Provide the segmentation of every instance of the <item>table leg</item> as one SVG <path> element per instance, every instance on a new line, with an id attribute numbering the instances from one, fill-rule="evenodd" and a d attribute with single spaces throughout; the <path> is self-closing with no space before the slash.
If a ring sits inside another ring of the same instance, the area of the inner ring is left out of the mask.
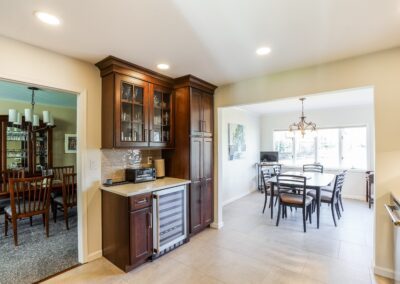
<path id="1" fill-rule="evenodd" d="M 273 203 L 275 185 L 273 182 L 271 185 L 271 192 L 270 196 L 271 200 L 270 199 L 271 209 L 271 219 L 273 219 L 273 216 L 274 202 Z"/>
<path id="2" fill-rule="evenodd" d="M 321 191 L 319 187 L 318 189 L 316 189 L 317 206 L 317 227 L 319 230 L 319 224 L 320 214 L 320 210 L 321 200 L 320 191 Z"/>

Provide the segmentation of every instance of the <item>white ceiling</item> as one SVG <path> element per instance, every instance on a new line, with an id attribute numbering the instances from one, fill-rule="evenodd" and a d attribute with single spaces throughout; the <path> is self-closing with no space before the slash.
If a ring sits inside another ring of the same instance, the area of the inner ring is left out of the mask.
<path id="1" fill-rule="evenodd" d="M 400 45 L 400 0 L 325 0 L 321 1 L 305 0 L 251 0 L 246 1 L 216 0 L 191 1 L 185 0 L 57 0 L 0 0 L 0 34 L 9 37 L 93 63 L 98 61 L 110 54 L 143 66 L 152 69 L 162 61 L 171 64 L 171 69 L 161 73 L 174 77 L 190 73 L 219 85 L 258 75 L 326 62 L 384 49 Z M 53 13 L 61 18 L 62 24 L 57 27 L 47 26 L 37 21 L 32 12 L 38 10 Z M 255 53 L 255 49 L 265 44 L 272 48 L 272 52 L 264 57 L 258 57 Z"/>
<path id="2" fill-rule="evenodd" d="M 309 109 L 310 110 L 336 109 L 363 106 L 373 106 L 374 101 L 373 92 L 373 88 L 368 87 L 366 88 L 351 89 L 319 94 L 305 96 L 304 107 L 306 113 Z M 301 103 L 298 98 L 292 98 L 290 99 L 285 99 L 249 105 L 243 105 L 235 108 L 251 112 L 258 115 L 264 115 L 282 113 L 297 112 L 301 113 Z"/>

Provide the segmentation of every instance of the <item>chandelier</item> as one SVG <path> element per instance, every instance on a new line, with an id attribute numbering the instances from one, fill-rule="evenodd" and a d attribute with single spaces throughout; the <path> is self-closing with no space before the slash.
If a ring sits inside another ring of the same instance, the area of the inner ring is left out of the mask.
<path id="1" fill-rule="evenodd" d="M 306 117 L 304 114 L 304 102 L 305 98 L 300 98 L 299 100 L 301 101 L 302 105 L 302 113 L 300 119 L 301 120 L 297 123 L 294 123 L 289 126 L 289 131 L 300 131 L 300 132 L 303 138 L 306 133 L 306 131 L 315 131 L 316 129 L 316 124 L 312 122 L 308 122 L 306 121 Z"/>
<path id="2" fill-rule="evenodd" d="M 33 128 L 34 127 L 38 127 L 40 126 L 40 122 L 39 115 L 34 113 L 35 101 L 35 91 L 36 91 L 40 90 L 36 87 L 28 87 L 28 89 L 32 91 L 31 96 L 31 108 L 25 108 L 24 111 L 25 122 L 27 123 L 31 123 Z M 16 126 L 21 126 L 22 124 L 22 114 L 15 109 L 9 109 L 8 122 L 11 123 Z M 43 112 L 43 124 L 44 122 L 46 128 L 50 128 L 54 127 L 54 120 L 52 115 L 49 111 L 45 110 Z"/>

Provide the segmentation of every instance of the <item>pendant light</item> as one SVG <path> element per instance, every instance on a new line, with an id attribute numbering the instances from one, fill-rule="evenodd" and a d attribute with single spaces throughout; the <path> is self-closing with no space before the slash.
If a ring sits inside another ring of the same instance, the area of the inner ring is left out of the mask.
<path id="1" fill-rule="evenodd" d="M 316 124 L 312 122 L 308 122 L 306 121 L 306 117 L 304 114 L 304 102 L 306 98 L 300 98 L 299 100 L 301 101 L 302 107 L 302 111 L 301 115 L 300 120 L 298 123 L 294 123 L 289 126 L 289 131 L 300 131 L 300 132 L 303 138 L 306 133 L 306 131 L 315 131 L 316 129 Z"/>

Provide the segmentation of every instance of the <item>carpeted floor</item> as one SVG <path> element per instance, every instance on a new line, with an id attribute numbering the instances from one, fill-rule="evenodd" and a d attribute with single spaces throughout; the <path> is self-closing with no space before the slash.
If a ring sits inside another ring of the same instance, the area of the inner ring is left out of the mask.
<path id="1" fill-rule="evenodd" d="M 34 282 L 78 264 L 77 233 L 77 219 L 76 208 L 70 212 L 69 224 L 70 230 L 66 229 L 62 213 L 60 213 L 55 224 L 51 216 L 49 224 L 49 238 L 46 238 L 41 216 L 34 217 L 32 228 L 29 223 L 29 219 L 23 220 L 18 222 L 18 235 L 19 247 L 14 246 L 12 226 L 9 226 L 8 237 L 4 237 L 4 214 L 0 215 L 0 284 L 16 283 L 21 284 Z"/>

